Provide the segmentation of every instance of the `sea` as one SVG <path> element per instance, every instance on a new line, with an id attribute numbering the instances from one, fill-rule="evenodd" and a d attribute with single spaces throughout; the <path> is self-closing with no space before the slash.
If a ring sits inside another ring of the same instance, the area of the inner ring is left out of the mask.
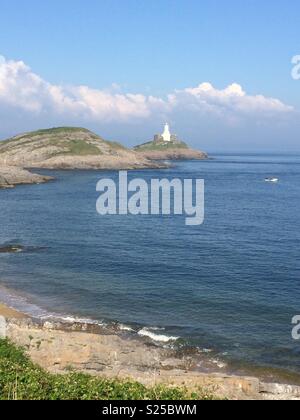
<path id="1" fill-rule="evenodd" d="M 278 380 L 300 383 L 300 342 L 292 338 L 292 318 L 300 312 L 300 154 L 216 154 L 208 161 L 178 161 L 168 169 L 131 171 L 128 178 L 142 178 L 148 181 L 154 178 L 205 179 L 205 220 L 201 226 L 186 226 L 184 215 L 101 216 L 96 212 L 97 182 L 103 178 L 119 179 L 117 171 L 38 171 L 55 177 L 55 181 L 42 185 L 21 186 L 7 190 L 0 190 L 0 245 L 21 245 L 23 249 L 15 253 L 0 253 L 0 301 L 36 317 L 116 325 L 134 336 L 150 340 L 156 345 L 178 347 L 183 352 L 197 352 L 210 359 L 216 371 L 262 375 Z M 265 177 L 278 177 L 279 183 L 265 182 Z"/>

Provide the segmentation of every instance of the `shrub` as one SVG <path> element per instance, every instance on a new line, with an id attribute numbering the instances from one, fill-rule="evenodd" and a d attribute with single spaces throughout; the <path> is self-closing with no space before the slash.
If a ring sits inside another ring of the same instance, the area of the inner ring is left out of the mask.
<path id="1" fill-rule="evenodd" d="M 161 385 L 154 387 L 148 388 L 138 382 L 113 379 L 107 379 L 74 372 L 70 372 L 63 375 L 51 374 L 46 371 L 32 362 L 25 353 L 23 349 L 19 348 L 11 343 L 7 340 L 0 340 L 0 400 L 172 400 L 213 399 L 213 396 L 200 390 L 198 393 L 191 393 L 185 388 L 174 388 Z"/>

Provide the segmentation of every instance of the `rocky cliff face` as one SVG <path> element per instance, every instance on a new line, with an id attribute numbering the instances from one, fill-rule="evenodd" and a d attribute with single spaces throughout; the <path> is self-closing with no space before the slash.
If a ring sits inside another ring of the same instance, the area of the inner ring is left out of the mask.
<path id="1" fill-rule="evenodd" d="M 200 160 L 207 159 L 208 155 L 203 152 L 195 150 L 189 148 L 187 144 L 183 142 L 178 140 L 169 142 L 165 142 L 160 140 L 149 142 L 135 147 L 134 150 L 141 156 L 147 159 L 152 160 Z"/>
<path id="2" fill-rule="evenodd" d="M 0 143 L 0 165 L 9 166 L 16 166 L 30 168 L 67 169 L 125 169 L 154 168 L 159 166 L 135 152 L 130 150 L 115 142 L 110 142 L 105 140 L 88 130 L 81 128 L 63 127 L 26 133 L 7 140 Z"/>

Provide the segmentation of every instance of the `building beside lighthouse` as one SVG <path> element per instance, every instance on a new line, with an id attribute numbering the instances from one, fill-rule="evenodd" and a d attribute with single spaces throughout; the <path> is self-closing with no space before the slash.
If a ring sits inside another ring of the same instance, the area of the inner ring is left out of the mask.
<path id="1" fill-rule="evenodd" d="M 165 143 L 175 142 L 173 143 L 179 142 L 179 140 L 176 135 L 170 133 L 170 127 L 168 123 L 166 123 L 164 127 L 164 130 L 162 134 L 156 134 L 154 137 L 154 142 L 156 143 L 167 142 Z"/>

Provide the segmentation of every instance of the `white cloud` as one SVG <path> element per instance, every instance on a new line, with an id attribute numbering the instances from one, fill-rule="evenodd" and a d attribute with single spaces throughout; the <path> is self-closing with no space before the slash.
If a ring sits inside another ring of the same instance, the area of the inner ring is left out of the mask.
<path id="1" fill-rule="evenodd" d="M 21 61 L 4 61 L 0 65 L 0 103 L 8 105 L 38 114 L 47 112 L 63 114 L 72 117 L 80 117 L 93 120 L 101 119 L 107 121 L 115 121 L 126 120 L 132 118 L 146 118 L 150 116 L 153 107 L 164 107 L 164 102 L 157 99 L 139 94 L 128 94 L 112 93 L 106 90 L 102 90 L 92 89 L 87 86 L 60 86 L 51 84 L 45 81 L 39 76 L 32 72 L 30 68 Z"/>
<path id="2" fill-rule="evenodd" d="M 200 116 L 207 115 L 222 121 L 229 125 L 248 118 L 256 118 L 260 120 L 266 118 L 276 118 L 293 112 L 293 107 L 286 105 L 278 99 L 266 97 L 262 95 L 248 95 L 239 84 L 234 83 L 224 89 L 216 89 L 209 83 L 203 83 L 198 86 L 172 92 L 165 98 L 154 97 L 141 94 L 129 94 L 120 93 L 119 87 L 115 84 L 108 90 L 93 89 L 86 86 L 62 86 L 50 84 L 35 73 L 22 61 L 9 61 L 0 56 L 0 104 L 1 108 L 8 106 L 12 109 L 21 110 L 38 118 L 39 116 L 69 119 L 96 122 L 119 122 L 141 120 L 149 120 L 162 115 L 171 119 L 180 112 L 185 113 L 193 112 Z"/>
<path id="3" fill-rule="evenodd" d="M 183 106 L 192 107 L 197 111 L 201 113 L 212 113 L 229 121 L 234 117 L 237 119 L 256 115 L 259 119 L 272 116 L 294 112 L 293 107 L 286 105 L 278 99 L 270 98 L 259 95 L 252 96 L 247 94 L 239 84 L 234 83 L 222 90 L 216 89 L 209 83 L 203 83 L 194 88 L 188 88 L 181 91 L 176 91 L 175 95 L 171 95 L 169 100 L 175 105 L 182 107 Z"/>

